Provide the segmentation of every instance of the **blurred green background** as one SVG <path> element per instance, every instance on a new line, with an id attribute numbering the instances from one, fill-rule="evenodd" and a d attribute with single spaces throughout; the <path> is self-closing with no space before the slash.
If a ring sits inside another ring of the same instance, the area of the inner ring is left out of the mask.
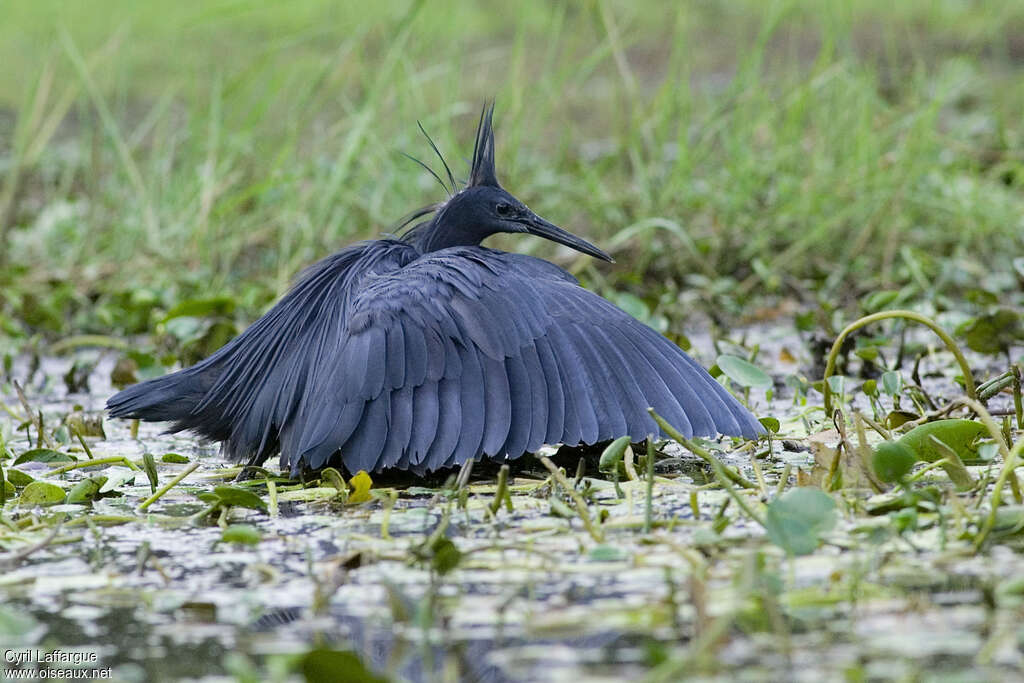
<path id="1" fill-rule="evenodd" d="M 385 233 L 408 211 L 444 196 L 432 179 L 400 152 L 436 163 L 415 124 L 421 120 L 459 174 L 463 174 L 480 106 L 495 97 L 499 172 L 504 184 L 541 214 L 612 251 L 619 263 L 598 266 L 534 240 L 497 239 L 493 244 L 543 255 L 573 268 L 589 286 L 673 327 L 699 309 L 725 322 L 779 310 L 821 310 L 825 319 L 882 291 L 887 305 L 923 302 L 936 308 L 988 305 L 1020 290 L 1012 259 L 1024 253 L 1024 2 L 1014 1 L 696 2 L 489 3 L 188 1 L 172 3 L 13 0 L 0 6 L 0 333 L 7 347 L 83 333 L 119 335 L 153 332 L 173 307 L 196 299 L 220 302 L 191 312 L 220 312 L 241 325 L 259 315 L 302 267 L 352 241 Z"/>

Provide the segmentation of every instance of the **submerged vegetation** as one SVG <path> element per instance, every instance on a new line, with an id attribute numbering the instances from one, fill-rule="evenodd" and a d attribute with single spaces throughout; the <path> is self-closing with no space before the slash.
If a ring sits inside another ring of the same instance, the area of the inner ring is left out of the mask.
<path id="1" fill-rule="evenodd" d="M 321 679 L 342 668 L 369 680 L 505 680 L 635 676 L 661 682 L 687 675 L 859 680 L 951 676 L 1001 680 L 1020 671 L 1024 502 L 1018 470 L 1023 453 L 1021 378 L 1024 342 L 1024 10 L 1020 3 L 707 3 L 670 10 L 655 2 L 438 8 L 409 2 L 333 3 L 111 3 L 102 18 L 84 4 L 14 3 L 0 28 L 0 245 L 0 644 L 90 650 L 122 680 L 227 674 L 241 680 Z M 326 470 L 310 481 L 292 481 L 271 467 L 240 483 L 211 448 L 155 428 L 104 421 L 99 409 L 112 389 L 204 357 L 258 316 L 302 267 L 356 239 L 377 236 L 439 191 L 400 151 L 426 157 L 415 123 L 418 118 L 452 160 L 461 158 L 482 99 L 494 95 L 509 183 L 542 214 L 607 249 L 619 262 L 606 267 L 527 239 L 494 242 L 561 262 L 589 286 L 687 348 L 760 417 L 771 435 L 760 442 L 685 440 L 630 445 L 619 439 L 602 452 L 550 449 L 499 468 L 486 465 L 422 480 Z"/>

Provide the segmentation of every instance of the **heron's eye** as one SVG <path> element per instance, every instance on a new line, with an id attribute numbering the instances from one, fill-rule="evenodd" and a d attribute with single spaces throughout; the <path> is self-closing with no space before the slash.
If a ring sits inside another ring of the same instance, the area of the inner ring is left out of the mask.
<path id="1" fill-rule="evenodd" d="M 511 214 L 513 208 L 508 204 L 503 202 L 497 204 L 495 208 L 496 211 L 499 216 L 507 216 Z"/>

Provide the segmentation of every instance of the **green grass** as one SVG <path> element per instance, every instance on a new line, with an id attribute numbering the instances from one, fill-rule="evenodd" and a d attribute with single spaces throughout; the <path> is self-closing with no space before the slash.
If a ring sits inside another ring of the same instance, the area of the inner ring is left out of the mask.
<path id="1" fill-rule="evenodd" d="M 398 2 L 334 3 L 310 0 L 293 3 L 103 3 L 22 2 L 6 8 L 0 36 L 0 286 L 0 329 L 8 336 L 150 332 L 173 304 L 196 296 L 229 295 L 246 321 L 258 315 L 302 267 L 354 240 L 380 235 L 412 208 L 439 198 L 440 190 L 400 150 L 431 160 L 415 124 L 420 119 L 460 172 L 482 101 L 496 96 L 499 169 L 506 186 L 551 220 L 614 250 L 618 265 L 573 264 L 587 282 L 605 293 L 629 289 L 674 321 L 702 305 L 732 318 L 761 298 L 790 297 L 838 308 L 879 287 L 901 290 L 901 300 L 953 300 L 979 286 L 1000 297 L 1013 283 L 1010 261 L 1024 247 L 1024 118 L 1024 6 L 1016 2 L 865 2 L 843 10 L 832 3 L 706 3 L 672 11 L 660 3 L 599 2 L 555 7 L 543 2 L 485 7 Z M 494 243 L 563 260 L 545 243 L 507 238 Z"/>

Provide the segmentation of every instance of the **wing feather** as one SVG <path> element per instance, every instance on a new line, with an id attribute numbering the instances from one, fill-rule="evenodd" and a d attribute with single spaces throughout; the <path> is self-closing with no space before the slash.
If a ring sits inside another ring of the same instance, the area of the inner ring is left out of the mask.
<path id="1" fill-rule="evenodd" d="M 282 465 L 294 471 L 341 463 L 347 470 L 397 468 L 419 471 L 460 464 L 470 457 L 516 457 L 545 443 L 593 443 L 626 434 L 637 440 L 658 430 L 645 409 L 651 405 L 687 435 L 741 434 L 752 438 L 763 430 L 746 408 L 674 344 L 597 295 L 580 288 L 570 274 L 540 259 L 475 247 L 454 247 L 422 255 L 403 241 L 383 240 L 350 248 L 313 266 L 286 297 L 234 341 L 195 367 L 126 390 L 110 400 L 111 415 L 174 420 L 175 429 L 189 428 L 224 442 L 229 456 L 259 462 L 280 447 Z"/>

